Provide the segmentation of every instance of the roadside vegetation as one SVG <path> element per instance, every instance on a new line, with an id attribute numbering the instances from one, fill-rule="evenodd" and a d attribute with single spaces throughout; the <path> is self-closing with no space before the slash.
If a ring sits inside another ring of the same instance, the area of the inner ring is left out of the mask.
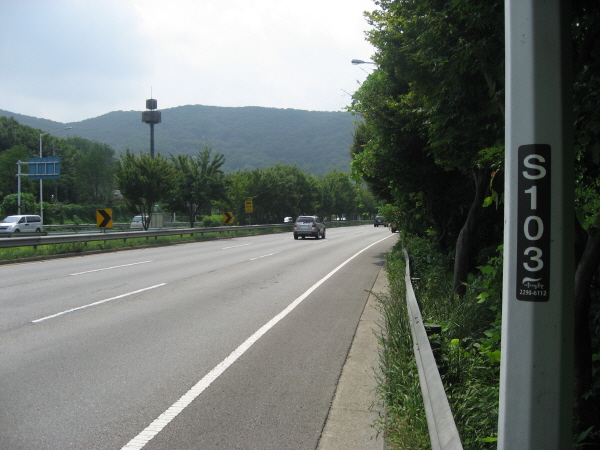
<path id="1" fill-rule="evenodd" d="M 479 273 L 470 277 L 465 296 L 452 300 L 452 255 L 439 253 L 432 240 L 425 237 L 401 235 L 399 242 L 388 256 L 387 266 L 390 283 L 390 296 L 382 298 L 380 302 L 383 320 L 380 336 L 381 360 L 381 376 L 378 391 L 387 407 L 379 425 L 382 433 L 386 435 L 392 448 L 407 449 L 427 449 L 430 444 L 415 358 L 406 303 L 405 271 L 406 267 L 402 247 L 409 252 L 413 288 L 419 303 L 424 323 L 441 326 L 441 335 L 429 337 L 463 445 L 464 449 L 489 449 L 496 448 L 500 350 L 502 260 L 500 252 L 485 265 L 478 268 Z"/>
<path id="2" fill-rule="evenodd" d="M 502 270 L 504 166 L 505 65 L 504 60 L 504 5 L 502 1 L 377 0 L 378 9 L 365 15 L 372 26 L 366 38 L 374 47 L 374 69 L 354 95 L 350 109 L 357 118 L 352 149 L 352 176 L 366 182 L 374 196 L 388 204 L 378 210 L 388 222 L 397 224 L 411 258 L 416 293 L 425 320 L 441 325 L 439 365 L 464 448 L 494 448 L 497 430 L 501 314 L 500 307 Z M 573 442 L 583 448 L 600 448 L 600 119 L 600 12 L 591 1 L 572 1 L 573 97 L 574 134 L 572 138 L 574 166 L 575 288 L 571 294 L 575 313 L 574 341 Z M 381 431 L 390 438 L 393 449 L 429 448 L 423 410 L 418 399 L 410 335 L 404 317 L 403 256 L 398 248 L 388 257 L 392 297 L 381 302 L 384 315 L 381 392 L 387 407 Z"/>
<path id="3" fill-rule="evenodd" d="M 165 156 L 159 153 L 153 158 L 146 154 L 128 149 L 119 156 L 107 145 L 76 137 L 64 139 L 48 135 L 44 139 L 44 156 L 52 154 L 61 158 L 61 179 L 43 181 L 44 224 L 95 223 L 95 209 L 113 209 L 113 222 L 129 222 L 134 215 L 144 215 L 146 229 L 149 225 L 153 214 L 158 212 L 187 221 L 192 228 L 201 217 L 229 212 L 233 214 L 233 224 L 280 223 L 286 217 L 296 217 L 302 214 L 316 214 L 321 217 L 372 218 L 380 204 L 362 182 L 354 181 L 348 173 L 334 169 L 320 176 L 305 172 L 295 165 L 276 164 L 270 167 L 226 173 L 223 169 L 226 157 L 207 144 L 191 149 L 189 153 Z M 0 124 L 0 216 L 17 214 L 17 161 L 39 156 L 39 141 L 42 131 L 19 124 L 15 119 L 1 116 Z M 22 176 L 22 214 L 36 214 L 39 210 L 39 183 Z M 245 201 L 253 201 L 253 214 L 245 213 Z M 26 164 L 22 169 L 27 172 Z"/>

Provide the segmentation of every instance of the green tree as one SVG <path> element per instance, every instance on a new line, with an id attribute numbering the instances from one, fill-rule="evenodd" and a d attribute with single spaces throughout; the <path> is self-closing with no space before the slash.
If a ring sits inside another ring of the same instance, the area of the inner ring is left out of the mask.
<path id="1" fill-rule="evenodd" d="M 600 99 L 600 13 L 595 2 L 584 0 L 573 1 L 572 34 L 573 38 L 574 108 L 575 129 L 574 142 L 575 168 L 575 199 L 576 221 L 575 247 L 576 264 L 575 287 L 575 395 L 576 431 L 581 432 L 598 423 L 600 415 L 600 386 L 598 382 L 600 375 L 600 360 L 594 361 L 592 355 L 600 353 L 600 292 L 598 288 L 600 280 L 600 111 L 598 107 Z M 594 429 L 585 442 L 600 444 L 600 431 Z"/>
<path id="2" fill-rule="evenodd" d="M 477 241 L 486 240 L 489 246 L 498 236 L 480 234 L 483 200 L 488 189 L 493 168 L 484 164 L 480 157 L 480 152 L 490 148 L 502 149 L 503 129 L 503 11 L 502 2 L 483 3 L 472 0 L 459 0 L 451 2 L 440 2 L 436 0 L 380 0 L 381 10 L 368 15 L 374 28 L 369 34 L 369 40 L 378 50 L 375 59 L 388 87 L 388 104 L 382 107 L 397 108 L 421 116 L 422 137 L 426 144 L 423 148 L 442 169 L 460 171 L 472 184 L 472 201 L 455 244 L 454 292 L 462 296 L 469 269 L 474 265 L 473 252 L 478 249 Z M 397 134 L 392 145 L 401 145 Z M 485 214 L 492 214 L 492 209 L 488 209 Z"/>
<path id="3" fill-rule="evenodd" d="M 29 150 L 24 145 L 17 145 L 0 152 L 0 197 L 11 194 L 17 193 L 18 189 L 18 184 L 17 175 L 18 171 L 17 162 L 20 160 L 26 162 L 30 156 Z M 26 175 L 21 178 L 21 188 L 22 192 L 29 192 L 33 193 L 35 189 L 34 183 L 30 181 Z M 21 165 L 21 172 L 27 174 L 28 170 L 27 165 Z"/>
<path id="4" fill-rule="evenodd" d="M 322 180 L 322 184 L 325 195 L 323 197 L 323 216 L 330 216 L 334 213 L 338 218 L 345 217 L 350 218 L 355 212 L 357 208 L 356 195 L 356 190 L 348 174 L 335 169 L 325 174 Z"/>
<path id="5" fill-rule="evenodd" d="M 79 200 L 87 201 L 95 203 L 99 203 L 108 202 L 113 196 L 114 185 L 115 157 L 115 151 L 108 145 L 77 137 L 67 138 L 67 143 L 73 148 L 74 164 L 74 175 L 77 180 L 75 186 Z"/>
<path id="6" fill-rule="evenodd" d="M 253 183 L 248 171 L 237 171 L 237 172 L 226 174 L 226 189 L 227 197 L 225 201 L 221 202 L 223 210 L 233 213 L 234 219 L 234 223 L 239 225 L 244 223 L 244 202 L 251 194 L 251 190 Z"/>
<path id="7" fill-rule="evenodd" d="M 12 194 L 5 196 L 0 205 L 0 215 L 2 215 L 2 218 L 8 215 L 14 215 L 18 214 L 18 194 Z M 29 214 L 36 213 L 39 204 L 36 203 L 34 195 L 27 193 L 22 193 L 21 198 L 21 214 Z"/>
<path id="8" fill-rule="evenodd" d="M 225 157 L 219 153 L 212 154 L 212 149 L 206 144 L 203 151 L 198 150 L 198 156 L 191 156 L 180 154 L 176 156 L 171 155 L 171 163 L 176 173 L 173 197 L 168 200 L 167 204 L 172 211 L 180 211 L 189 217 L 190 225 L 193 229 L 197 214 L 203 211 L 210 213 L 211 202 L 223 200 L 227 197 L 225 186 L 226 182 L 225 175 L 221 168 L 225 161 Z"/>
<path id="9" fill-rule="evenodd" d="M 148 154 L 140 152 L 140 156 L 136 156 L 128 148 L 117 162 L 115 175 L 118 186 L 131 211 L 144 215 L 143 229 L 148 230 L 154 206 L 161 201 L 172 197 L 175 184 L 175 172 L 173 168 L 165 158 L 158 153 L 154 159 Z"/>

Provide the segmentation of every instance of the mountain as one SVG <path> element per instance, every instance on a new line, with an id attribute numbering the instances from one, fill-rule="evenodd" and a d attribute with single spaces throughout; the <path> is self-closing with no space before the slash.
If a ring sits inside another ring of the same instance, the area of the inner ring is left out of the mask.
<path id="1" fill-rule="evenodd" d="M 349 153 L 355 119 L 348 112 L 326 112 L 258 107 L 221 107 L 197 105 L 188 105 L 161 110 L 162 122 L 154 126 L 155 152 L 167 156 L 171 154 L 196 154 L 206 143 L 226 157 L 225 170 L 230 171 L 272 166 L 277 163 L 296 164 L 305 171 L 320 175 L 335 169 L 349 171 L 350 158 Z M 126 146 L 135 152 L 150 150 L 150 127 L 141 121 L 141 111 L 116 111 L 78 122 L 61 123 L 0 110 L 0 115 L 11 117 L 23 124 L 45 131 L 70 126 L 69 134 L 108 144 L 118 153 L 124 153 Z"/>

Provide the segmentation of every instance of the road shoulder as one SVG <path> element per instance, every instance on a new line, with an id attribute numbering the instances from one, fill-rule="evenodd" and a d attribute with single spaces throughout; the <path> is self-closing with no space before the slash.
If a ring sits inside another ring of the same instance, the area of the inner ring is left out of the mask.
<path id="1" fill-rule="evenodd" d="M 377 303 L 377 294 L 384 293 L 388 291 L 387 272 L 383 267 L 379 272 L 370 294 L 357 328 L 355 336 L 342 371 L 331 408 L 317 448 L 319 450 L 346 450 L 352 448 L 370 450 L 384 450 L 384 439 L 382 435 L 377 436 L 377 431 L 374 425 L 378 419 L 382 407 L 377 401 L 375 372 L 379 365 L 378 340 L 375 333 L 379 328 L 380 312 Z"/>

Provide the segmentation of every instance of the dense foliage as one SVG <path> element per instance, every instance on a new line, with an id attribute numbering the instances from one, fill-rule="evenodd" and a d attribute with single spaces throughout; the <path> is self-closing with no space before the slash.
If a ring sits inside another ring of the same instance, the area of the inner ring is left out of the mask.
<path id="1" fill-rule="evenodd" d="M 459 307 L 468 293 L 469 280 L 485 266 L 503 240 L 504 72 L 504 6 L 502 1 L 480 2 L 473 0 L 376 0 L 379 9 L 367 15 L 372 27 L 367 39 L 377 48 L 373 59 L 378 66 L 353 97 L 351 109 L 361 120 L 354 132 L 352 172 L 356 179 L 362 178 L 376 196 L 390 204 L 385 213 L 392 214 L 402 230 L 436 242 L 436 252 L 454 257 L 442 259 L 453 273 L 452 290 L 437 301 Z M 574 418 L 576 435 L 588 431 L 585 444 L 600 443 L 600 375 L 600 126 L 598 103 L 600 74 L 600 12 L 596 3 L 588 0 L 572 1 L 573 97 L 575 133 L 573 137 L 575 168 L 576 277 L 573 295 L 575 315 L 575 355 Z M 486 326 L 495 327 L 493 318 Z"/>
<path id="2" fill-rule="evenodd" d="M 233 211 L 235 223 L 279 223 L 286 217 L 294 217 L 301 214 L 318 214 L 324 217 L 368 218 L 376 214 L 377 206 L 374 198 L 363 186 L 352 181 L 347 172 L 334 169 L 320 176 L 308 173 L 296 165 L 276 164 L 270 167 L 241 170 L 227 174 L 223 170 L 226 163 L 225 155 L 215 151 L 206 143 L 202 150 L 195 146 L 196 154 L 171 154 L 168 159 L 159 154 L 153 159 L 147 153 L 127 151 L 118 157 L 110 146 L 77 137 L 60 138 L 52 134 L 43 136 L 44 156 L 55 155 L 61 157 L 61 179 L 44 181 L 44 220 L 46 224 L 59 223 L 95 223 L 95 209 L 112 208 L 115 221 L 128 222 L 133 214 L 144 214 L 148 227 L 152 212 L 159 211 L 177 215 L 192 226 L 204 216 Z M 43 132 L 21 124 L 12 118 L 0 117 L 0 175 L 1 214 L 17 214 L 16 162 L 39 156 L 39 135 Z M 39 185 L 23 176 L 22 191 L 23 212 L 32 213 L 39 210 Z M 244 205 L 247 200 L 253 200 L 254 210 L 252 215 L 245 214 Z"/>
<path id="3" fill-rule="evenodd" d="M 173 154 L 196 155 L 196 144 L 206 142 L 225 156 L 226 160 L 223 170 L 228 172 L 273 166 L 277 163 L 291 165 L 296 164 L 304 171 L 320 176 L 334 169 L 348 172 L 350 159 L 348 152 L 354 120 L 349 112 L 327 112 L 255 107 L 223 107 L 196 105 L 188 105 L 162 110 L 162 122 L 155 127 L 155 150 L 165 155 Z M 57 129 L 69 125 L 73 127 L 68 134 L 107 144 L 118 154 L 123 154 L 127 147 L 136 153 L 140 150 L 148 151 L 150 143 L 149 126 L 141 121 L 141 111 L 114 111 L 95 118 L 67 124 L 29 117 L 0 110 L 0 116 L 14 117 L 22 124 L 41 129 Z"/>
<path id="4" fill-rule="evenodd" d="M 441 334 L 429 337 L 464 449 L 496 449 L 499 379 L 502 258 L 494 255 L 486 265 L 479 267 L 478 274 L 470 278 L 466 294 L 454 304 L 438 301 L 452 293 L 452 274 L 446 270 L 451 254 L 440 253 L 432 240 L 405 234 L 387 258 L 391 295 L 380 299 L 383 320 L 380 340 L 383 379 L 379 383 L 379 392 L 388 408 L 380 424 L 393 448 L 425 449 L 430 447 L 427 425 L 416 365 L 406 304 L 405 263 L 403 248 L 409 251 L 413 287 L 420 307 L 424 323 L 441 326 Z"/>

